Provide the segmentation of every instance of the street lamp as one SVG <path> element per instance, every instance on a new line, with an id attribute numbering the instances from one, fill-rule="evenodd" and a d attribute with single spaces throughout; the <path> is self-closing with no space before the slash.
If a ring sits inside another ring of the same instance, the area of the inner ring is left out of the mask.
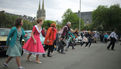
<path id="1" fill-rule="evenodd" d="M 81 19 L 80 21 L 81 15 L 81 0 L 80 0 L 79 5 L 79 31 L 80 33 L 80 29 Z"/>

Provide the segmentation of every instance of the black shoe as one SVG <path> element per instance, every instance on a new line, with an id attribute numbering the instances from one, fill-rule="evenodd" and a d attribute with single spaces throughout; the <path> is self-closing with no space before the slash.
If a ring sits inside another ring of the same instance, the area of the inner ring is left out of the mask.
<path id="1" fill-rule="evenodd" d="M 110 49 L 113 51 L 115 51 L 115 49 Z"/>
<path id="2" fill-rule="evenodd" d="M 62 52 L 58 51 L 56 52 L 60 53 Z"/>
<path id="3" fill-rule="evenodd" d="M 67 54 L 65 52 L 61 52 L 61 54 Z"/>
<path id="4" fill-rule="evenodd" d="M 51 55 L 47 55 L 49 57 L 53 57 Z"/>
<path id="5" fill-rule="evenodd" d="M 42 54 L 43 57 L 45 57 L 45 54 Z"/>
<path id="6" fill-rule="evenodd" d="M 109 48 L 107 46 L 107 50 L 109 50 Z"/>

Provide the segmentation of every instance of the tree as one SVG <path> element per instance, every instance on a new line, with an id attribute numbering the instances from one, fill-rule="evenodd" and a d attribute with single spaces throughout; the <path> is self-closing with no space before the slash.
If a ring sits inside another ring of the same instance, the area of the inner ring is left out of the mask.
<path id="1" fill-rule="evenodd" d="M 35 22 L 31 22 L 27 20 L 23 20 L 23 28 L 26 30 L 32 30 L 33 26 L 37 23 Z"/>
<path id="2" fill-rule="evenodd" d="M 72 10 L 71 9 L 67 9 L 67 10 L 62 17 L 62 26 L 67 25 L 65 24 L 69 21 L 72 23 L 71 26 L 72 24 L 71 28 L 74 29 L 79 27 L 79 18 L 77 14 L 72 12 Z M 80 18 L 81 24 L 81 28 L 85 27 L 84 26 L 84 23 Z"/>
<path id="3" fill-rule="evenodd" d="M 10 14 L 4 12 L 6 11 L 0 11 L 0 27 L 3 28 L 10 28 L 16 25 L 15 24 L 16 19 L 20 17 L 21 16 Z M 26 30 L 31 30 L 36 23 L 37 22 L 31 22 L 27 20 L 24 20 L 23 18 L 23 28 Z"/>
<path id="4" fill-rule="evenodd" d="M 92 20 L 94 24 L 94 25 L 96 28 L 97 29 L 100 31 L 104 28 L 103 26 L 110 20 L 106 19 L 108 18 L 108 10 L 107 6 L 99 6 L 94 12 L 93 10 L 92 16 Z"/>
<path id="5" fill-rule="evenodd" d="M 57 24 L 56 27 L 59 31 L 60 30 L 62 29 L 62 24 Z"/>
<path id="6" fill-rule="evenodd" d="M 52 23 L 57 23 L 55 21 L 47 20 L 45 20 L 42 26 L 43 27 L 46 29 L 48 29 Z"/>
<path id="7" fill-rule="evenodd" d="M 109 10 L 110 8 L 110 18 L 109 16 L 110 20 L 110 24 L 109 24 L 112 28 L 113 30 L 114 28 L 119 32 L 121 32 L 120 29 L 121 31 L 121 9 L 119 5 L 114 5 L 110 6 Z M 111 29 L 110 28 L 110 30 L 111 30 Z"/>
<path id="8" fill-rule="evenodd" d="M 0 11 L 0 27 L 5 28 L 5 27 L 10 28 L 11 28 L 13 25 L 14 27 L 15 21 L 19 16 L 8 14 L 4 12 L 6 11 Z"/>
<path id="9" fill-rule="evenodd" d="M 121 28 L 121 9 L 119 5 L 113 5 L 108 8 L 107 6 L 98 6 L 98 8 L 97 9 L 93 11 L 92 15 L 93 27 L 94 28 L 97 30 L 102 31 L 111 31 L 113 29 L 118 29 L 116 30 L 121 32 L 120 30 Z"/>

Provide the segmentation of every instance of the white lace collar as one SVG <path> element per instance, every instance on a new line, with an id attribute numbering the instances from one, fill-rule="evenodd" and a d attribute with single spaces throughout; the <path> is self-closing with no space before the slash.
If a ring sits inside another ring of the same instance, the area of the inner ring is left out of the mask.
<path id="1" fill-rule="evenodd" d="M 36 24 L 35 27 L 40 34 L 42 30 L 42 28 L 39 30 Z"/>

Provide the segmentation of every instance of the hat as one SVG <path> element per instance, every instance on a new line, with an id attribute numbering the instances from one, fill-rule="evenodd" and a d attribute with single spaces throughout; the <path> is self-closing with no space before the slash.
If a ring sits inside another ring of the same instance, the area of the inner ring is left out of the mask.
<path id="1" fill-rule="evenodd" d="M 51 27 L 56 27 L 56 25 L 57 24 L 53 23 L 52 22 Z"/>

